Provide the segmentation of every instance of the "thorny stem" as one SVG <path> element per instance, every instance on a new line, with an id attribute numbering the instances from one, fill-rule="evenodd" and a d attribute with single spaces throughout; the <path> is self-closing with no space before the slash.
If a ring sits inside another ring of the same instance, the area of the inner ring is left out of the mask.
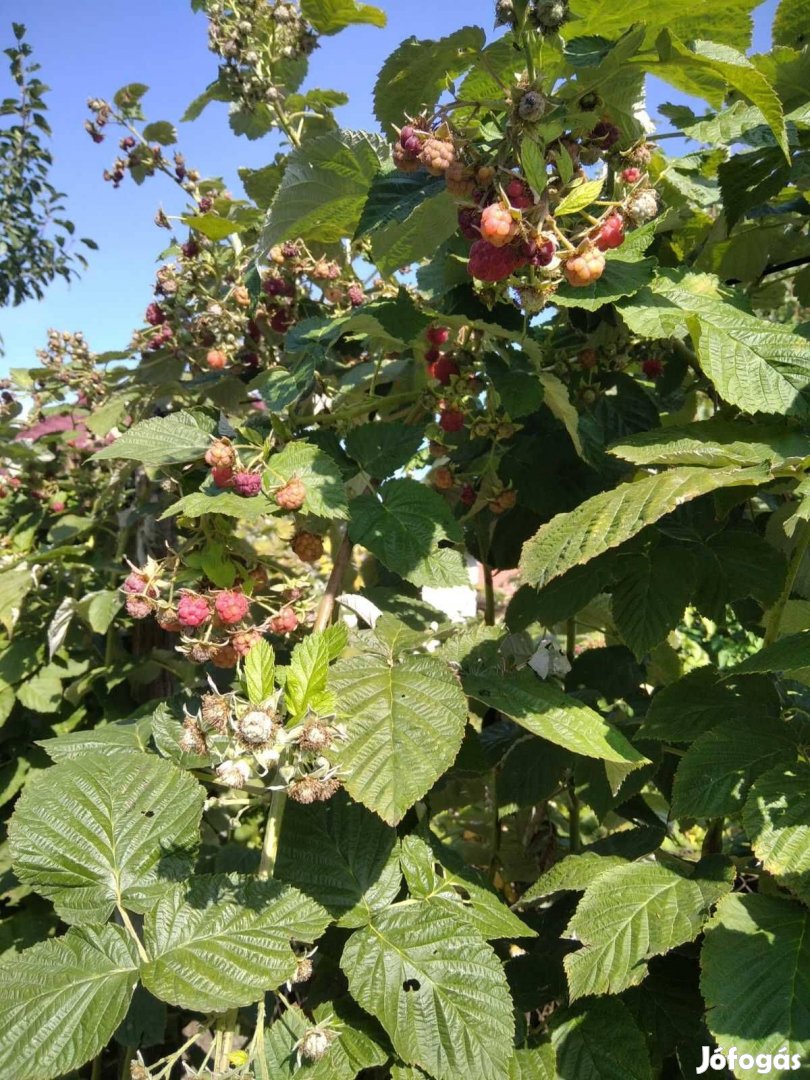
<path id="1" fill-rule="evenodd" d="M 282 821 L 287 801 L 286 789 L 281 789 L 273 792 L 268 813 L 258 872 L 258 879 L 263 880 L 268 880 L 273 878 L 278 853 Z M 278 764 L 281 765 L 283 758 Z"/>
<path id="2" fill-rule="evenodd" d="M 493 575 L 492 569 L 484 563 L 483 567 L 485 594 L 485 610 L 484 617 L 485 625 L 490 626 L 495 626 L 495 601 Z"/>
<path id="3" fill-rule="evenodd" d="M 810 522 L 801 519 L 796 527 L 797 541 L 789 566 L 784 586 L 780 596 L 769 615 L 767 627 L 762 646 L 767 646 L 773 643 L 778 636 L 785 609 L 806 553 L 810 544 Z"/>
<path id="4" fill-rule="evenodd" d="M 330 625 L 337 597 L 341 590 L 343 581 L 351 556 L 353 546 L 346 530 L 334 559 L 333 568 L 328 581 L 327 586 L 318 608 L 312 632 L 322 632 Z"/>
<path id="5" fill-rule="evenodd" d="M 569 849 L 572 854 L 578 853 L 581 847 L 580 834 L 580 805 L 573 780 L 568 783 L 568 793 L 570 806 L 569 819 Z"/>

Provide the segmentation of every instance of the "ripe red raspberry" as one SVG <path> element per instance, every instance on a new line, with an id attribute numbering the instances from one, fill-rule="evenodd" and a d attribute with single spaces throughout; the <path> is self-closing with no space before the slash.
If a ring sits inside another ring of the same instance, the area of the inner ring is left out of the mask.
<path id="1" fill-rule="evenodd" d="M 584 348 L 578 355 L 578 362 L 580 367 L 584 370 L 591 370 L 597 366 L 599 358 L 597 351 L 592 348 Z"/>
<path id="2" fill-rule="evenodd" d="M 238 656 L 244 658 L 262 637 L 261 633 L 255 629 L 237 632 L 231 639 L 231 645 Z"/>
<path id="3" fill-rule="evenodd" d="M 453 377 L 458 375 L 460 371 L 458 364 L 450 356 L 441 356 L 427 366 L 430 377 L 437 380 L 443 386 L 447 386 Z"/>
<path id="4" fill-rule="evenodd" d="M 324 549 L 322 538 L 315 534 L 303 531 L 296 534 L 291 542 L 291 547 L 294 553 L 304 562 L 311 563 L 315 563 L 322 557 Z"/>
<path id="5" fill-rule="evenodd" d="M 438 348 L 431 348 L 426 352 L 425 357 L 425 362 L 429 365 L 434 363 L 440 358 L 442 354 Z"/>
<path id="6" fill-rule="evenodd" d="M 296 511 L 302 507 L 306 499 L 307 491 L 303 482 L 297 478 L 293 478 L 276 491 L 274 498 L 278 506 L 285 510 Z"/>
<path id="7" fill-rule="evenodd" d="M 447 327 L 439 326 L 432 326 L 427 329 L 426 333 L 426 337 L 430 344 L 437 347 L 446 343 L 449 339 L 450 335 L 450 331 Z"/>
<path id="8" fill-rule="evenodd" d="M 455 478 L 451 469 L 445 466 L 436 468 L 429 476 L 433 485 L 438 491 L 450 491 L 455 485 Z"/>
<path id="9" fill-rule="evenodd" d="M 625 237 L 623 219 L 617 214 L 612 214 L 602 225 L 600 231 L 596 239 L 596 244 L 600 251 L 604 251 L 620 247 L 624 243 Z"/>
<path id="10" fill-rule="evenodd" d="M 227 365 L 227 357 L 221 350 L 213 349 L 207 353 L 206 360 L 208 367 L 212 370 L 222 370 Z"/>
<path id="11" fill-rule="evenodd" d="M 195 628 L 205 623 L 211 615 L 209 601 L 205 597 L 186 592 L 181 598 L 177 607 L 177 619 L 181 626 L 188 628 Z"/>
<path id="12" fill-rule="evenodd" d="M 481 233 L 483 238 L 495 247 L 503 247 L 510 243 L 517 233 L 518 227 L 509 210 L 499 203 L 494 203 L 482 210 Z"/>
<path id="13" fill-rule="evenodd" d="M 428 170 L 433 175 L 441 175 L 455 163 L 455 150 L 452 142 L 429 137 L 423 142 L 419 156 L 419 160 Z"/>
<path id="14" fill-rule="evenodd" d="M 600 251 L 593 249 L 571 257 L 566 262 L 564 268 L 565 277 L 572 287 L 586 287 L 594 283 L 603 275 L 605 268 L 605 257 Z"/>
<path id="15" fill-rule="evenodd" d="M 270 620 L 270 628 L 273 633 L 280 634 L 285 634 L 294 632 L 298 625 L 298 620 L 294 611 L 290 608 L 284 608 L 274 617 Z"/>
<path id="16" fill-rule="evenodd" d="M 630 167 L 623 170 L 620 175 L 623 181 L 628 184 L 635 184 L 642 178 L 642 173 L 640 169 L 636 167 Z"/>
<path id="17" fill-rule="evenodd" d="M 480 237 L 480 230 L 482 215 L 480 209 L 467 207 L 459 210 L 458 217 L 459 229 L 463 237 L 471 241 L 477 241 Z"/>
<path id="18" fill-rule="evenodd" d="M 463 487 L 460 493 L 460 502 L 465 506 L 472 506 L 476 500 L 476 490 L 469 484 Z"/>
<path id="19" fill-rule="evenodd" d="M 152 607 L 149 601 L 139 596 L 129 595 L 126 600 L 126 608 L 129 615 L 136 619 L 143 619 L 151 615 Z"/>
<path id="20" fill-rule="evenodd" d="M 229 466 L 213 467 L 211 473 L 214 483 L 217 487 L 223 489 L 234 487 L 234 474 L 233 469 Z"/>
<path id="21" fill-rule="evenodd" d="M 262 474 L 248 471 L 237 471 L 233 473 L 232 481 L 232 485 L 235 492 L 243 497 L 253 497 L 259 494 L 262 484 Z"/>
<path id="22" fill-rule="evenodd" d="M 448 433 L 453 433 L 461 431 L 465 425 L 465 418 L 464 413 L 456 409 L 450 408 L 445 408 L 440 412 L 439 421 L 440 428 Z"/>
<path id="23" fill-rule="evenodd" d="M 650 358 L 643 361 L 641 367 L 645 376 L 651 379 L 658 379 L 663 374 L 664 366 L 660 359 Z"/>
<path id="24" fill-rule="evenodd" d="M 479 280 L 489 282 L 496 282 L 501 281 L 510 276 L 513 272 L 526 264 L 526 257 L 515 246 L 503 247 L 496 247 L 484 240 L 475 241 L 470 250 L 468 269 L 469 274 Z"/>
<path id="25" fill-rule="evenodd" d="M 221 622 L 230 625 L 240 622 L 245 616 L 249 609 L 249 600 L 243 593 L 229 590 L 218 593 L 214 605 L 216 613 Z"/>
<path id="26" fill-rule="evenodd" d="M 236 460 L 236 456 L 233 447 L 229 441 L 225 439 L 216 439 L 208 449 L 205 454 L 204 460 L 209 466 L 220 469 L 225 468 L 232 468 Z"/>
<path id="27" fill-rule="evenodd" d="M 522 210 L 530 208 L 534 205 L 534 199 L 530 188 L 523 179 L 515 178 L 509 182 L 506 188 L 506 193 L 510 204 L 513 208 Z"/>
<path id="28" fill-rule="evenodd" d="M 349 287 L 347 295 L 350 303 L 352 307 L 358 307 L 363 305 L 365 301 L 365 294 L 361 286 L 356 284 Z"/>
<path id="29" fill-rule="evenodd" d="M 165 323 L 167 316 L 161 307 L 157 303 L 153 302 L 148 305 L 145 314 L 145 318 L 146 322 L 153 326 L 158 326 Z"/>

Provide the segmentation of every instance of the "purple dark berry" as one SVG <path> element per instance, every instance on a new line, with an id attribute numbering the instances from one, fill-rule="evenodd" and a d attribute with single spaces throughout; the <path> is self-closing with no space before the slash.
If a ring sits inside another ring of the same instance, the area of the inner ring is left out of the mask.
<path id="1" fill-rule="evenodd" d="M 166 322 L 166 314 L 158 304 L 153 302 L 149 304 L 146 310 L 145 315 L 146 322 L 153 326 L 158 326 Z"/>
<path id="2" fill-rule="evenodd" d="M 598 142 L 603 149 L 609 149 L 620 139 L 620 131 L 616 126 L 606 121 L 599 121 L 592 130 L 590 137 L 591 141 Z"/>
<path id="3" fill-rule="evenodd" d="M 260 473 L 244 471 L 238 471 L 233 474 L 232 485 L 234 491 L 242 497 L 254 497 L 260 493 L 262 482 L 262 477 Z"/>
<path id="4" fill-rule="evenodd" d="M 199 252 L 199 245 L 195 239 L 191 238 L 181 246 L 181 251 L 184 257 L 190 259 L 196 257 Z"/>
<path id="5" fill-rule="evenodd" d="M 473 241 L 480 239 L 481 211 L 476 208 L 471 208 L 467 207 L 459 210 L 458 217 L 459 228 L 462 235 L 468 240 Z"/>
<path id="6" fill-rule="evenodd" d="M 415 134 L 414 127 L 407 125 L 401 129 L 400 136 L 400 144 L 407 149 L 406 145 L 409 139 L 411 139 Z"/>
<path id="7" fill-rule="evenodd" d="M 421 140 L 417 136 L 413 135 L 403 144 L 403 147 L 408 154 L 417 155 L 421 152 L 422 146 Z"/>

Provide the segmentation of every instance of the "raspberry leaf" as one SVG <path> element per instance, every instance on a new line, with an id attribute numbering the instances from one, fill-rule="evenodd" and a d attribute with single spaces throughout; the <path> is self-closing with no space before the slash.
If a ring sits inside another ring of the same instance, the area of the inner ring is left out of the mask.
<path id="1" fill-rule="evenodd" d="M 315 1008 L 312 1013 L 315 1025 L 329 1025 L 333 1017 L 337 1015 L 336 1036 L 331 1042 L 325 1055 L 319 1060 L 306 1062 L 300 1070 L 294 1069 L 297 1075 L 306 1076 L 307 1080 L 353 1080 L 365 1070 L 385 1065 L 390 1057 L 389 1051 L 381 1044 L 379 1028 L 348 999 L 342 998 Z M 257 1076 L 282 1077 L 291 1076 L 299 1042 L 314 1025 L 299 1006 L 294 1005 L 267 1029 L 264 1036 L 266 1075 L 261 1072 L 261 1064 L 257 1065 Z"/>
<path id="2" fill-rule="evenodd" d="M 16 877 L 53 901 L 61 918 L 67 923 L 86 924 L 107 920 L 117 905 L 137 911 L 143 907 L 142 893 L 159 881 L 180 878 L 191 869 L 199 840 L 199 826 L 205 791 L 190 775 L 156 756 L 94 751 L 36 774 L 27 784 L 8 829 Z"/>
<path id="3" fill-rule="evenodd" d="M 144 925 L 144 944 L 151 959 L 142 968 L 143 985 L 157 997 L 183 1008 L 205 1013 L 250 1005 L 294 975 L 297 963 L 290 940 L 313 943 L 322 935 L 330 920 L 324 908 L 287 885 L 255 879 L 214 875 L 192 878 L 189 883 L 165 887 L 158 902 L 147 915 Z"/>
<path id="4" fill-rule="evenodd" d="M 19 953 L 13 951 L 0 962 L 0 1070 L 5 1077 L 35 1077 L 39 1080 L 52 1080 L 70 1074 L 103 1050 L 125 1016 L 138 978 L 138 958 L 134 943 L 119 925 L 70 929 L 65 936 L 45 941 Z"/>
<path id="5" fill-rule="evenodd" d="M 145 465 L 159 465 L 178 464 L 201 459 L 208 448 L 217 429 L 216 421 L 200 412 L 181 412 L 164 417 L 145 420 L 135 424 L 114 442 L 93 455 L 93 460 L 123 459 L 135 461 Z"/>
<path id="6" fill-rule="evenodd" d="M 810 799 L 808 783 L 810 768 L 804 761 L 778 765 L 754 781 L 743 811 L 743 821 L 757 857 L 780 884 L 794 892 L 806 903 L 810 900 Z"/>
<path id="7" fill-rule="evenodd" d="M 245 683 L 250 704 L 259 705 L 271 698 L 275 690 L 274 674 L 275 670 L 275 659 L 273 649 L 266 640 L 262 639 L 252 646 L 245 661 L 244 668 Z"/>
<path id="8" fill-rule="evenodd" d="M 326 35 L 334 34 L 353 24 L 369 24 L 382 28 L 386 26 L 387 20 L 385 12 L 374 6 L 356 2 L 356 0 L 302 0 L 301 9 L 303 15 L 319 33 Z"/>
<path id="9" fill-rule="evenodd" d="M 282 486 L 295 478 L 302 482 L 306 490 L 306 496 L 300 512 L 328 519 L 344 519 L 348 517 L 348 503 L 339 466 L 328 454 L 309 443 L 299 441 L 288 443 L 281 452 L 270 457 L 267 468 L 272 488 Z"/>
<path id="10" fill-rule="evenodd" d="M 485 940 L 460 915 L 438 910 L 425 900 L 405 905 L 395 905 L 377 917 L 370 927 L 355 932 L 344 948 L 341 965 L 349 980 L 350 994 L 362 1007 L 380 1020 L 401 1059 L 408 1063 L 419 1063 L 435 1080 L 455 1080 L 462 1075 L 469 1080 L 484 1080 L 507 1075 L 513 1052 L 514 1023 L 511 999 L 501 963 Z"/>
<path id="11" fill-rule="evenodd" d="M 598 998 L 556 1011 L 551 1021 L 551 1036 L 557 1059 L 557 1076 L 572 1076 L 579 1080 L 612 1080 L 621 1076 L 623 1080 L 654 1080 L 645 1034 L 636 1023 L 630 1011 L 621 1000 Z"/>

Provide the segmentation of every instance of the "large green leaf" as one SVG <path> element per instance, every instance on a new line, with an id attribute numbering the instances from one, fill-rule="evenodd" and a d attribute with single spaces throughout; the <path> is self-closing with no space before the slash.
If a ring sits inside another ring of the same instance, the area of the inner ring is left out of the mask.
<path id="1" fill-rule="evenodd" d="M 656 42 L 662 62 L 653 69 L 658 77 L 705 98 L 716 106 L 723 105 L 726 87 L 735 90 L 760 110 L 788 160 L 789 154 L 787 135 L 782 105 L 776 92 L 768 80 L 743 53 L 728 45 L 719 43 L 715 40 L 694 40 L 688 48 L 670 28 L 663 31 Z M 683 84 L 683 75 L 688 85 Z"/>
<path id="2" fill-rule="evenodd" d="M 438 246 L 458 231 L 458 206 L 450 193 L 445 190 L 419 203 L 404 221 L 393 220 L 375 230 L 371 236 L 371 247 L 372 259 L 383 275 L 388 276 L 412 263 L 434 256 Z"/>
<path id="3" fill-rule="evenodd" d="M 733 687 L 713 668 L 708 666 L 695 670 L 655 694 L 639 734 L 639 738 L 688 743 L 710 729 L 727 720 L 774 722 L 778 719 L 780 708 L 778 697 L 771 689 L 766 695 L 754 694 L 741 683 L 742 690 Z"/>
<path id="4" fill-rule="evenodd" d="M 805 630 L 785 637 L 765 647 L 742 662 L 724 672 L 727 678 L 754 673 L 777 672 L 791 673 L 810 666 L 810 630 Z"/>
<path id="5" fill-rule="evenodd" d="M 467 701 L 450 669 L 437 658 L 428 656 L 409 657 L 394 664 L 367 655 L 338 662 L 330 671 L 329 685 L 338 702 L 338 715 L 346 725 L 347 738 L 336 753 L 336 760 L 345 774 L 345 786 L 352 796 L 394 826 L 452 764 L 461 745 L 467 718 Z"/>
<path id="6" fill-rule="evenodd" d="M 773 36 L 774 44 L 799 49 L 808 43 L 808 27 L 810 23 L 810 5 L 807 0 L 780 0 L 774 20 L 773 29 Z"/>
<path id="7" fill-rule="evenodd" d="M 442 911 L 425 902 L 392 906 L 368 927 L 354 933 L 344 948 L 341 965 L 349 980 L 350 994 L 362 1007 L 380 1020 L 402 1061 L 421 1067 L 438 1080 L 488 1080 L 505 1075 L 513 1050 L 514 1021 L 512 1003 L 503 969 L 491 947 L 461 916 Z"/>
<path id="8" fill-rule="evenodd" d="M 358 239 L 393 222 L 403 222 L 408 219 L 416 208 L 427 199 L 445 190 L 444 178 L 434 176 L 425 171 L 404 173 L 393 167 L 382 171 L 374 178 L 354 239 Z"/>
<path id="9" fill-rule="evenodd" d="M 810 1051 L 810 913 L 803 905 L 780 898 L 759 894 L 734 893 L 723 899 L 707 929 L 701 957 L 701 989 L 708 1007 L 707 1024 L 718 1045 L 727 1048 L 736 1045 L 739 1055 L 777 1054 L 784 1046 L 789 1054 L 797 1054 L 806 1061 L 798 1073 L 773 1069 L 771 1076 L 805 1075 Z M 744 1070 L 736 1066 L 734 1076 L 751 1080 L 757 1073 L 752 1069 Z"/>
<path id="10" fill-rule="evenodd" d="M 291 884 L 326 908 L 343 926 L 357 927 L 367 924 L 375 913 L 387 907 L 395 898 L 402 884 L 396 832 L 362 806 L 350 801 L 343 792 L 322 806 L 305 807 L 291 802 L 286 809 L 275 873 L 276 878 Z"/>
<path id="11" fill-rule="evenodd" d="M 112 926 L 71 929 L 65 936 L 39 943 L 21 953 L 11 953 L 0 962 L 0 1074 L 7 1080 L 51 1080 L 71 1073 L 102 1051 L 125 1016 L 137 979 L 138 959 L 134 944 L 121 927 Z"/>
<path id="12" fill-rule="evenodd" d="M 210 514 L 218 514 L 246 521 L 256 521 L 267 514 L 278 514 L 279 508 L 275 502 L 262 493 L 252 497 L 243 497 L 229 490 L 217 488 L 212 480 L 208 479 L 201 490 L 188 494 L 169 506 L 162 514 L 160 520 L 182 515 L 189 518 L 198 518 Z"/>
<path id="13" fill-rule="evenodd" d="M 601 855 L 595 852 L 584 852 L 566 856 L 547 871 L 521 896 L 518 903 L 521 907 L 561 891 L 582 891 L 588 888 L 595 880 L 616 867 L 626 865 L 627 860 L 620 856 L 608 855 Z"/>
<path id="14" fill-rule="evenodd" d="M 466 693 L 489 707 L 494 708 L 534 734 L 579 754 L 636 768 L 647 763 L 647 759 L 633 747 L 621 733 L 592 709 L 567 695 L 550 683 L 542 680 L 530 669 L 498 676 L 491 671 L 480 674 L 464 674 L 462 681 Z"/>
<path id="15" fill-rule="evenodd" d="M 743 822 L 757 857 L 766 869 L 784 885 L 793 890 L 806 902 L 810 902 L 810 765 L 803 762 L 788 765 L 780 764 L 755 780 L 743 811 Z"/>
<path id="16" fill-rule="evenodd" d="M 644 1034 L 623 1002 L 615 999 L 596 998 L 555 1012 L 551 1019 L 551 1036 L 557 1059 L 556 1080 L 653 1080 L 647 1044 Z"/>
<path id="17" fill-rule="evenodd" d="M 350 539 L 367 548 L 389 569 L 417 585 L 442 586 L 469 584 L 469 579 L 460 556 L 455 552 L 439 552 L 439 542 L 446 539 L 457 541 L 461 539 L 460 529 L 445 501 L 437 492 L 412 479 L 394 479 L 384 483 L 377 494 L 364 494 L 351 502 Z"/>
<path id="18" fill-rule="evenodd" d="M 387 20 L 385 12 L 379 8 L 352 0 L 302 0 L 301 7 L 302 14 L 320 34 L 329 35 L 334 34 L 353 24 L 369 24 L 379 27 L 385 27 Z"/>
<path id="19" fill-rule="evenodd" d="M 249 701 L 254 705 L 260 705 L 272 697 L 275 690 L 274 676 L 275 672 L 275 657 L 273 649 L 266 640 L 262 639 L 253 645 L 244 663 L 244 677 Z"/>
<path id="20" fill-rule="evenodd" d="M 712 275 L 687 273 L 679 270 L 662 270 L 650 286 L 637 295 L 631 304 L 621 305 L 621 316 L 633 331 L 643 337 L 654 338 L 691 334 L 702 369 L 724 399 L 748 413 L 781 413 L 805 416 L 810 413 L 810 351 L 805 340 L 787 326 L 761 319 L 742 310 L 730 301 L 733 297 Z"/>
<path id="21" fill-rule="evenodd" d="M 409 462 L 416 453 L 422 443 L 423 433 L 419 427 L 400 423 L 388 422 L 372 422 L 353 428 L 346 437 L 346 451 L 373 479 L 384 479 Z"/>
<path id="22" fill-rule="evenodd" d="M 167 886 L 159 902 L 148 912 L 144 924 L 144 945 L 151 960 L 142 967 L 142 982 L 156 997 L 186 1009 L 204 1013 L 219 1012 L 257 1002 L 265 992 L 291 979 L 297 964 L 290 940 L 313 943 L 321 936 L 331 919 L 322 907 L 293 888 L 273 881 L 221 876 L 202 876 L 182 885 Z"/>
<path id="23" fill-rule="evenodd" d="M 178 464 L 201 459 L 211 443 L 211 436 L 216 432 L 216 422 L 201 414 L 181 412 L 136 423 L 114 442 L 96 453 L 94 459 L 122 459 L 133 460 L 145 465 L 159 465 Z"/>
<path id="24" fill-rule="evenodd" d="M 24 599 L 35 583 L 33 575 L 27 567 L 22 567 L 0 573 L 0 621 L 10 638 L 20 615 Z"/>
<path id="25" fill-rule="evenodd" d="M 286 445 L 282 451 L 269 459 L 266 471 L 270 488 L 279 488 L 295 477 L 303 482 L 306 492 L 302 513 L 330 519 L 344 519 L 348 517 L 348 504 L 339 466 L 329 455 L 312 444 L 304 442 L 291 442 Z"/>
<path id="26" fill-rule="evenodd" d="M 700 736 L 680 760 L 672 791 L 672 815 L 678 818 L 700 817 L 713 818 L 735 813 L 741 809 L 751 784 L 761 774 L 780 763 L 792 763 L 796 757 L 796 740 L 785 725 L 760 717 L 740 717 L 727 721 Z"/>
<path id="27" fill-rule="evenodd" d="M 474 869 L 466 865 L 452 850 L 432 836 L 428 842 L 413 834 L 402 840 L 401 863 L 411 897 L 425 901 L 440 911 L 446 911 L 460 916 L 472 925 L 485 939 L 535 937 L 537 933 L 512 913 L 505 902 Z"/>
<path id="28" fill-rule="evenodd" d="M 261 239 L 261 247 L 265 250 L 290 237 L 326 244 L 353 237 L 373 180 L 387 156 L 387 149 L 382 141 L 373 135 L 349 131 L 334 131 L 305 141 L 304 146 L 290 154 L 281 185 L 270 208 L 267 223 Z"/>
<path id="29" fill-rule="evenodd" d="M 691 552 L 679 548 L 659 547 L 644 553 L 627 555 L 620 560 L 618 568 L 621 575 L 612 589 L 612 613 L 616 627 L 624 641 L 639 658 L 661 642 L 680 622 L 694 587 L 694 573 Z"/>
<path id="30" fill-rule="evenodd" d="M 9 829 L 15 872 L 19 879 L 52 900 L 63 921 L 71 923 L 100 923 L 108 918 L 117 904 L 139 911 L 139 890 L 160 880 L 176 880 L 190 871 L 199 840 L 199 826 L 205 791 L 190 774 L 155 756 L 94 751 L 38 773 L 30 779 L 16 807 Z"/>
<path id="31" fill-rule="evenodd" d="M 465 27 L 440 40 L 422 40 L 412 37 L 403 42 L 388 58 L 380 71 L 374 92 L 375 115 L 389 135 L 395 127 L 407 124 L 406 116 L 416 117 L 424 107 L 432 109 L 438 101 L 448 82 L 470 67 L 477 58 L 485 43 L 485 34 L 479 27 Z"/>
<path id="32" fill-rule="evenodd" d="M 679 0 L 616 0 L 607 7 L 601 0 L 571 0 L 571 13 L 576 16 L 565 28 L 567 35 L 574 38 L 589 35 L 599 35 L 606 39 L 616 37 L 634 23 L 643 23 L 652 37 L 660 27 L 667 27 L 684 39 L 704 38 L 727 43 L 743 50 L 750 44 L 752 28 L 751 11 L 757 6 L 754 0 L 707 0 L 698 4 L 685 5 Z"/>
<path id="33" fill-rule="evenodd" d="M 662 865 L 637 863 L 617 867 L 598 877 L 588 888 L 566 930 L 566 935 L 580 942 L 583 948 L 565 956 L 571 1001 L 592 994 L 614 994 L 639 984 L 647 973 L 647 961 L 695 938 L 700 931 L 712 905 L 733 886 L 733 869 L 730 864 L 715 867 L 712 878 L 696 879 Z"/>
<path id="34" fill-rule="evenodd" d="M 777 466 L 799 463 L 810 455 L 810 438 L 799 429 L 789 430 L 783 426 L 756 424 L 713 418 L 681 427 L 666 427 L 628 437 L 610 447 L 611 454 L 637 465 L 691 466 L 724 467 L 733 465 L 752 466 L 766 460 Z"/>
<path id="35" fill-rule="evenodd" d="M 710 469 L 682 467 L 658 475 L 645 477 L 592 497 L 570 513 L 557 515 L 523 546 L 521 569 L 524 577 L 529 583 L 541 586 L 575 566 L 586 562 L 607 550 L 618 546 L 686 502 L 724 487 L 753 486 L 766 482 L 769 474 L 766 468 L 734 469 Z"/>
<path id="36" fill-rule="evenodd" d="M 329 664 L 338 657 L 345 647 L 348 634 L 345 624 L 337 624 L 325 631 L 309 635 L 295 646 L 285 676 L 285 705 L 292 720 L 301 720 L 308 711 L 327 713 L 334 710 L 334 697 L 327 688 Z"/>

